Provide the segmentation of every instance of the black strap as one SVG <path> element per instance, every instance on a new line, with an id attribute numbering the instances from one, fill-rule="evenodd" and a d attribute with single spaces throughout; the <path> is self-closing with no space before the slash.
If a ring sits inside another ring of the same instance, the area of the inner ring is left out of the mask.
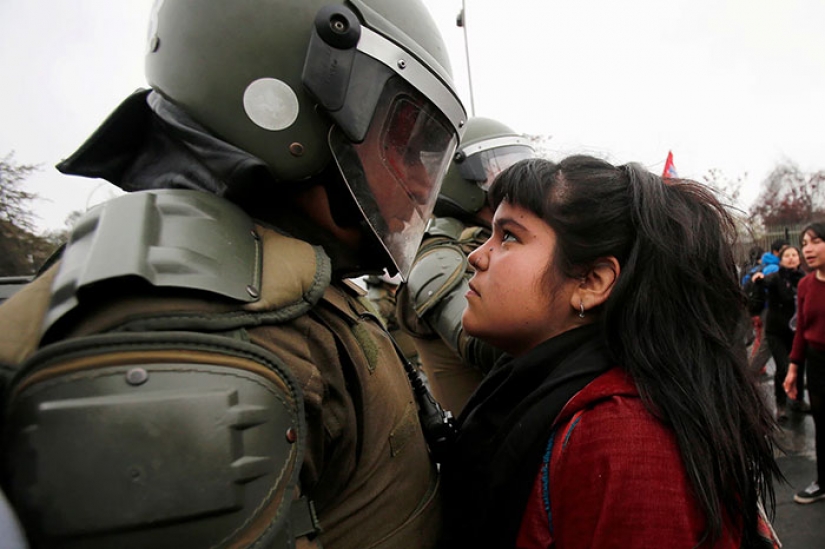
<path id="1" fill-rule="evenodd" d="M 301 498 L 292 502 L 290 509 L 290 519 L 292 526 L 292 530 L 295 538 L 306 537 L 313 539 L 323 531 L 314 506 L 314 502 L 303 495 Z"/>

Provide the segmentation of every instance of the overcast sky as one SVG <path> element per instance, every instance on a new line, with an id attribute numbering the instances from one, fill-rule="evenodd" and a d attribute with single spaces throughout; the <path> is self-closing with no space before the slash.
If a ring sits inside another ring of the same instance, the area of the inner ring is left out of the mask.
<path id="1" fill-rule="evenodd" d="M 475 114 L 500 120 L 520 132 L 552 136 L 549 145 L 554 158 L 583 151 L 615 162 L 638 161 L 660 174 L 668 150 L 672 150 L 679 175 L 699 179 L 714 167 L 732 179 L 746 176 L 745 205 L 755 196 L 761 182 L 775 164 L 788 159 L 807 171 L 825 168 L 825 0 L 465 0 Z M 29 179 L 26 189 L 43 197 L 36 205 L 40 228 L 61 228 L 68 213 L 107 197 L 109 184 L 59 175 L 52 165 L 72 153 L 122 99 L 136 88 L 144 86 L 143 59 L 150 0 L 0 0 L 0 157 L 14 149 L 17 162 L 42 164 L 43 170 Z M 442 31 L 451 56 L 456 83 L 469 111 L 470 100 L 463 30 L 454 25 L 462 0 L 425 0 Z"/>

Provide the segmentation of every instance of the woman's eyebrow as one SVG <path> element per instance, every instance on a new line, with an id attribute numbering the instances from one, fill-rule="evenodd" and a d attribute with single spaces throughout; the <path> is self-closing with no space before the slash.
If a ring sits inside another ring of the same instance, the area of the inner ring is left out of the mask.
<path id="1" fill-rule="evenodd" d="M 510 229 L 514 228 L 526 231 L 526 227 L 514 219 L 509 217 L 502 217 L 494 220 L 494 224 L 500 229 Z"/>

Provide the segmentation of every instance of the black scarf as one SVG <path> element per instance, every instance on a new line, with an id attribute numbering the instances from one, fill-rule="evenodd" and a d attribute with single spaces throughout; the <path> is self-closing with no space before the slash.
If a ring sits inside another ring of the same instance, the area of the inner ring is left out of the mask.
<path id="1" fill-rule="evenodd" d="M 339 200 L 332 212 L 337 216 L 348 206 L 353 211 L 358 211 L 343 183 L 335 163 L 331 162 L 313 178 L 299 185 L 279 185 L 262 160 L 213 135 L 189 116 L 185 111 L 152 90 L 138 90 L 122 102 L 76 152 L 57 166 L 60 173 L 105 179 L 128 192 L 159 189 L 187 189 L 201 191 L 223 197 L 239 206 L 252 217 L 293 236 L 323 247 L 332 260 L 336 276 L 350 276 L 382 270 L 375 258 L 385 254 L 377 239 L 368 239 L 357 255 L 331 233 L 317 224 L 285 198 L 290 188 L 306 188 L 317 182 L 334 182 L 327 187 L 329 191 L 343 193 L 331 196 L 331 201 Z"/>
<path id="2" fill-rule="evenodd" d="M 181 109 L 151 90 L 138 90 L 122 102 L 115 110 L 75 153 L 57 165 L 58 170 L 65 174 L 105 179 L 128 192 L 165 188 L 198 190 L 229 198 L 234 188 L 249 182 L 269 181 L 271 177 L 263 161 L 236 147 L 211 135 L 207 130 L 192 119 Z"/>
<path id="3" fill-rule="evenodd" d="M 503 357 L 473 394 L 459 419 L 459 430 L 453 449 L 442 467 L 444 492 L 445 532 L 443 547 L 513 547 L 529 495 L 551 432 L 553 422 L 567 401 L 586 385 L 616 363 L 611 359 L 598 325 L 590 325 L 569 331 L 544 342 L 520 358 Z"/>

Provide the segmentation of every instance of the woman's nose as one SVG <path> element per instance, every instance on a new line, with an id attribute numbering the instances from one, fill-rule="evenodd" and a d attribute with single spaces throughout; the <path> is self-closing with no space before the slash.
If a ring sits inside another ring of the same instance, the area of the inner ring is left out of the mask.
<path id="1" fill-rule="evenodd" d="M 483 270 L 486 268 L 488 256 L 488 250 L 493 249 L 485 243 L 477 248 L 469 254 L 468 259 L 469 262 L 472 267 L 477 270 Z"/>

